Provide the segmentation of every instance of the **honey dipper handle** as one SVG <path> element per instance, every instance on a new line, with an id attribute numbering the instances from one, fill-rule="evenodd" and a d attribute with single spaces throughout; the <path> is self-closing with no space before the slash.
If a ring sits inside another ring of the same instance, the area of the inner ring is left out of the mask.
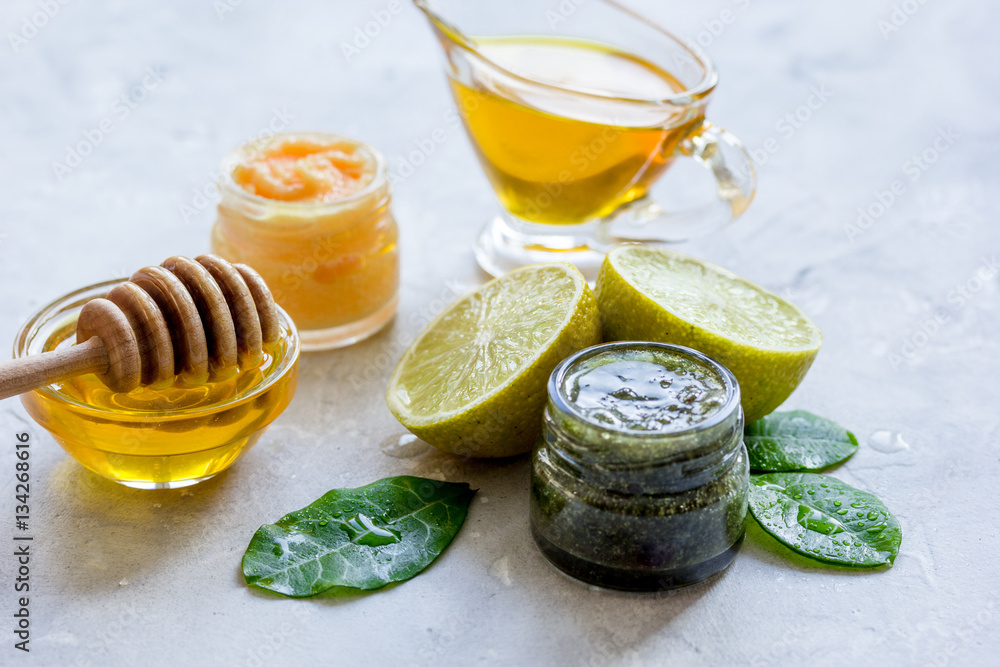
<path id="1" fill-rule="evenodd" d="M 95 336 L 82 343 L 66 349 L 28 356 L 0 363 L 0 400 L 26 392 L 65 378 L 91 372 L 101 373 L 107 370 L 109 363 L 108 352 L 102 339 Z"/>

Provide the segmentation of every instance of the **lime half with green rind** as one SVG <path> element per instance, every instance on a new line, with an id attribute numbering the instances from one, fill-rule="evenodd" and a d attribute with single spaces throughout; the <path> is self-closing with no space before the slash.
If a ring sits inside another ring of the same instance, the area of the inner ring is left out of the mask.
<path id="1" fill-rule="evenodd" d="M 703 352 L 729 368 L 739 380 L 746 422 L 751 423 L 775 410 L 796 388 L 811 366 L 822 344 L 822 333 L 801 310 L 781 297 L 722 268 L 676 252 L 652 246 L 632 244 L 616 247 L 606 257 L 599 272 L 595 291 L 601 314 L 604 340 L 645 340 L 683 345 Z"/>
<path id="2" fill-rule="evenodd" d="M 388 384 L 386 398 L 389 409 L 404 426 L 420 438 L 442 450 L 469 457 L 506 457 L 530 451 L 541 430 L 543 411 L 547 401 L 546 383 L 555 365 L 575 351 L 600 343 L 600 321 L 595 298 L 580 271 L 565 262 L 523 267 L 494 280 L 453 302 L 419 334 L 400 359 Z"/>

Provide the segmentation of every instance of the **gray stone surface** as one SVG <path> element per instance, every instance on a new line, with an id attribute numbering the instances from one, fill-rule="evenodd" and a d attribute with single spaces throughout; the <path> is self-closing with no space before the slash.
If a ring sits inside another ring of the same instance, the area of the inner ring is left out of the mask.
<path id="1" fill-rule="evenodd" d="M 0 11 L 0 348 L 9 349 L 16 329 L 34 309 L 61 293 L 179 254 L 205 252 L 214 212 L 199 193 L 228 149 L 270 124 L 347 133 L 380 147 L 395 165 L 440 127 L 447 138 L 395 192 L 404 258 L 401 312 L 390 329 L 352 349 L 303 357 L 299 395 L 255 449 L 227 474 L 182 492 L 138 492 L 98 479 L 70 460 L 12 399 L 0 408 L 0 663 L 45 665 L 576 664 L 596 665 L 721 664 L 989 664 L 1000 650 L 1000 589 L 995 572 L 1000 513 L 995 486 L 1000 470 L 998 252 L 996 181 L 1000 92 L 995 69 L 997 9 L 986 2 L 806 3 L 713 0 L 707 3 L 635 2 L 683 34 L 700 37 L 718 63 L 722 80 L 710 114 L 756 150 L 773 148 L 760 168 L 760 195 L 742 222 L 687 248 L 794 299 L 824 328 L 826 344 L 807 380 L 786 404 L 832 417 L 858 433 L 862 450 L 835 475 L 882 497 L 904 525 L 902 553 L 888 572 L 861 573 L 821 569 L 791 558 L 753 525 L 738 561 L 715 581 L 670 595 L 634 596 L 589 589 L 558 574 L 535 550 L 526 528 L 528 462 L 466 463 L 433 452 L 402 460 L 384 455 L 379 443 L 402 432 L 381 399 L 391 365 L 431 313 L 480 280 L 469 246 L 495 203 L 462 132 L 450 126 L 440 55 L 428 29 L 410 5 L 349 62 L 340 49 L 385 1 L 68 2 L 7 0 Z M 481 489 L 459 538 L 427 572 L 402 586 L 359 597 L 288 600 L 247 589 L 238 570 L 241 555 L 255 529 L 333 489 L 406 472 L 469 482 Z M 13 649 L 14 433 L 32 433 L 31 656 Z M 59 178 L 52 167 L 106 118 L 112 129 L 79 165 Z M 874 207 L 896 179 L 904 190 L 865 228 L 856 227 L 859 207 Z M 25 27 L 47 4 L 59 10 L 34 33 Z M 829 91 L 817 109 L 802 111 L 814 87 Z M 926 151 L 934 163 L 910 172 L 906 161 Z M 792 126 L 780 121 L 797 110 L 809 119 Z M 130 93 L 143 99 L 127 109 L 117 100 Z"/>

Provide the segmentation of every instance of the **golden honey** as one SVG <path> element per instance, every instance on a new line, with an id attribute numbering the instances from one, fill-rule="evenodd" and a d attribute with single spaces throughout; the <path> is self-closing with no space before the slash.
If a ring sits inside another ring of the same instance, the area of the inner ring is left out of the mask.
<path id="1" fill-rule="evenodd" d="M 287 315 L 279 310 L 282 332 L 278 342 L 265 346 L 263 363 L 254 368 L 227 369 L 204 384 L 191 385 L 182 377 L 164 387 L 143 387 L 127 393 L 112 392 L 93 374 L 78 376 L 23 395 L 21 400 L 30 415 L 77 461 L 99 475 L 138 488 L 178 488 L 209 478 L 228 467 L 255 444 L 267 427 L 290 403 L 297 384 L 298 337 Z M 20 331 L 14 348 L 17 357 L 68 347 L 74 342 L 76 317 L 85 302 L 105 294 L 120 281 L 110 281 L 66 296 L 42 310 Z"/>
<path id="2" fill-rule="evenodd" d="M 249 264 L 267 281 L 277 303 L 289 313 L 298 328 L 304 351 L 347 345 L 375 333 L 395 314 L 399 283 L 398 230 L 390 210 L 390 188 L 383 158 L 371 147 L 350 139 L 326 133 L 287 133 L 239 147 L 224 163 L 218 217 L 212 233 L 212 251 L 229 261 Z"/>
<path id="3" fill-rule="evenodd" d="M 608 215 L 625 204 L 645 196 L 649 187 L 672 161 L 680 141 L 704 120 L 704 109 L 678 116 L 673 108 L 637 108 L 634 99 L 666 99 L 686 89 L 672 74 L 645 59 L 600 43 L 560 37 L 488 37 L 475 39 L 480 54 L 515 75 L 490 79 L 484 75 L 474 81 L 459 81 L 454 74 L 449 78 L 463 120 L 481 162 L 503 207 L 516 218 L 543 224 L 576 224 Z M 517 74 L 531 78 L 531 84 L 519 80 Z"/>

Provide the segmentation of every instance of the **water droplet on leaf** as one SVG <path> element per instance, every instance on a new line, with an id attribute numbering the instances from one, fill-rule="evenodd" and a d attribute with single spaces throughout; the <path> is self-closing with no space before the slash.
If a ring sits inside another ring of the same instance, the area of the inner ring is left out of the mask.
<path id="1" fill-rule="evenodd" d="M 347 519 L 344 527 L 353 543 L 374 547 L 383 546 L 399 542 L 401 533 L 380 524 L 373 519 L 364 514 L 359 513 Z"/>

